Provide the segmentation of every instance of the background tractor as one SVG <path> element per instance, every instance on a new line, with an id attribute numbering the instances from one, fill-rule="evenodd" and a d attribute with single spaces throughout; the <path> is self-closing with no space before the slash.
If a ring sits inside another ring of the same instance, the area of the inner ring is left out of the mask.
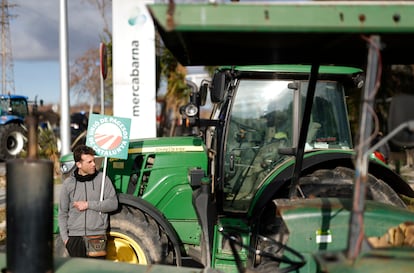
<path id="1" fill-rule="evenodd" d="M 20 95 L 0 95 L 0 109 L 1 113 L 0 124 L 0 160 L 5 160 L 17 158 L 24 149 L 27 141 L 27 130 L 24 124 L 24 119 L 29 113 L 28 98 Z"/>

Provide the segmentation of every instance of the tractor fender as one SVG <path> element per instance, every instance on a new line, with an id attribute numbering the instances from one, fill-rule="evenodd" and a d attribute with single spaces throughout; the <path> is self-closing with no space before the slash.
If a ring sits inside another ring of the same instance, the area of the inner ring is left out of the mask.
<path id="1" fill-rule="evenodd" d="M 386 166 L 378 162 L 374 161 L 370 161 L 369 168 L 369 173 L 372 174 L 379 179 L 383 180 L 386 183 L 395 191 L 400 194 L 402 194 L 408 197 L 413 198 L 414 198 L 414 191 L 406 181 L 399 175 Z"/>
<path id="2" fill-rule="evenodd" d="M 269 174 L 254 198 L 257 201 L 252 203 L 253 204 L 248 213 L 249 216 L 259 215 L 259 213 L 268 203 L 272 201 L 282 187 L 292 179 L 295 159 L 293 158 L 279 166 Z M 355 169 L 353 161 L 354 157 L 354 153 L 350 152 L 335 152 L 312 152 L 307 154 L 303 161 L 301 176 L 311 173 L 319 169 L 333 169 L 339 166 Z M 369 173 L 382 180 L 392 188 L 397 193 L 410 197 L 414 197 L 414 191 L 401 177 L 384 164 L 372 159 L 371 158 L 369 166 Z"/>
<path id="3" fill-rule="evenodd" d="M 142 211 L 150 215 L 164 230 L 173 244 L 177 262 L 178 261 L 181 261 L 181 244 L 178 238 L 178 236 L 175 230 L 168 220 L 164 217 L 160 211 L 155 208 L 152 204 L 141 198 L 132 195 L 120 193 L 118 195 L 119 204 L 127 205 L 133 207 Z"/>
<path id="4" fill-rule="evenodd" d="M 374 158 L 370 158 L 368 170 L 369 174 L 370 174 L 383 181 L 390 186 L 393 190 L 399 194 L 403 194 L 409 197 L 414 198 L 414 191 L 402 177 L 393 171 L 392 172 L 391 168 L 382 162 Z M 340 153 L 336 152 L 331 154 L 318 154 L 312 155 L 307 158 L 307 163 L 305 163 L 302 173 L 305 174 L 309 174 L 317 169 L 326 168 L 332 169 L 339 166 L 355 169 L 353 162 L 354 157 L 354 153 Z"/>
<path id="5" fill-rule="evenodd" d="M 18 116 L 10 115 L 6 115 L 8 116 L 2 116 L 2 118 L 0 122 L 1 125 L 9 124 L 10 123 L 14 123 L 22 125 L 24 124 L 24 119 Z"/>

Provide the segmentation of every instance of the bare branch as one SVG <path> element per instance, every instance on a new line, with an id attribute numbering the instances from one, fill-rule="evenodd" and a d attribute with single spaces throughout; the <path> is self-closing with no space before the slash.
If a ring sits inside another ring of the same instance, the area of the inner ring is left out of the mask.
<path id="1" fill-rule="evenodd" d="M 85 0 L 91 5 L 96 7 L 99 14 L 103 21 L 103 30 L 102 28 L 103 34 L 101 40 L 106 43 L 110 41 L 112 41 L 112 32 L 111 32 L 109 20 L 108 15 L 108 11 L 112 6 L 112 0 Z"/>

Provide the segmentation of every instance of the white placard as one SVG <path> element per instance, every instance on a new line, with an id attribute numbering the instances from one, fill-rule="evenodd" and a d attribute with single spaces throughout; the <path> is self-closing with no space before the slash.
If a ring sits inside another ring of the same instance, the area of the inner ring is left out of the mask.
<path id="1" fill-rule="evenodd" d="M 155 31 L 153 22 L 145 5 L 154 1 L 140 0 L 116 0 L 112 1 L 113 15 L 113 46 L 112 51 L 113 61 L 113 115 L 131 119 L 130 139 L 156 137 L 156 100 Z"/>

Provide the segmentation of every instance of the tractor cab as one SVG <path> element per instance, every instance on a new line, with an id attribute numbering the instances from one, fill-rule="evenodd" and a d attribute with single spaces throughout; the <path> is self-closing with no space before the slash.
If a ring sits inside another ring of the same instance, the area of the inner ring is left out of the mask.
<path id="1" fill-rule="evenodd" d="M 11 115 L 16 116 L 22 119 L 26 116 L 27 116 L 29 112 L 28 107 L 27 97 L 23 96 L 13 95 L 3 95 L 1 96 L 0 97 L 0 106 L 1 116 L 6 116 Z"/>
<path id="2" fill-rule="evenodd" d="M 302 65 L 270 65 L 266 66 L 238 66 L 230 68 L 222 68 L 217 71 L 215 77 L 225 77 L 224 90 L 212 90 L 212 96 L 220 97 L 216 94 L 232 94 L 220 98 L 213 111 L 213 115 L 225 120 L 222 138 L 223 142 L 215 140 L 218 136 L 213 134 L 206 134 L 213 137 L 211 142 L 224 145 L 216 149 L 224 151 L 224 168 L 223 172 L 224 182 L 223 192 L 224 196 L 224 210 L 235 211 L 246 211 L 265 177 L 285 161 L 292 159 L 297 149 L 309 82 L 308 77 L 310 66 Z M 354 79 L 361 75 L 362 71 L 356 68 L 325 66 L 320 70 L 320 79 L 317 83 L 305 146 L 305 152 L 320 150 L 349 150 L 353 148 L 345 97 L 345 90 L 355 89 Z"/>

